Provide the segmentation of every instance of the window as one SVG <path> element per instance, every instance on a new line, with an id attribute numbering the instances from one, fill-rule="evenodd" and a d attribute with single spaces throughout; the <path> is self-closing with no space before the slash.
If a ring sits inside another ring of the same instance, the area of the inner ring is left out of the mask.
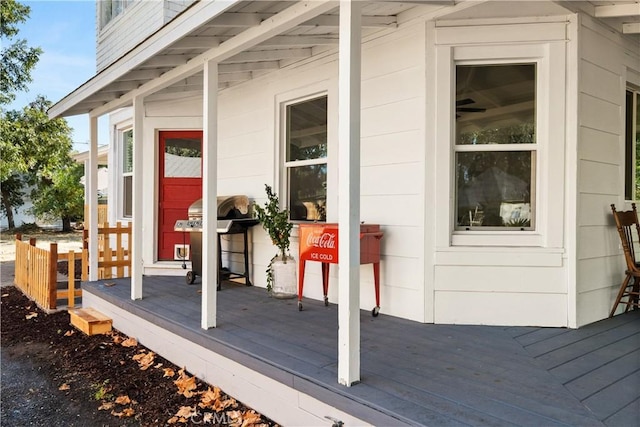
<path id="1" fill-rule="evenodd" d="M 637 200 L 640 196 L 640 110 L 639 106 L 640 102 L 640 91 L 631 89 L 627 89 L 626 93 L 625 126 L 625 200 Z"/>
<path id="2" fill-rule="evenodd" d="M 133 130 L 130 129 L 121 133 L 122 161 L 121 169 L 122 168 L 122 216 L 126 218 L 132 218 L 133 192 Z"/>
<path id="3" fill-rule="evenodd" d="M 106 25 L 123 12 L 126 7 L 134 1 L 132 0 L 101 0 L 99 3 L 100 7 L 99 11 L 100 15 L 100 29 L 104 28 Z"/>
<path id="4" fill-rule="evenodd" d="M 327 95 L 316 98 L 289 104 L 285 106 L 285 150 L 284 169 L 285 173 L 287 202 L 291 220 L 298 221 L 326 221 L 327 173 Z"/>
<path id="5" fill-rule="evenodd" d="M 455 230 L 535 230 L 535 193 L 537 153 L 536 134 L 536 63 L 496 64 L 467 64 L 460 63 L 455 65 L 455 138 L 454 151 L 455 173 Z"/>

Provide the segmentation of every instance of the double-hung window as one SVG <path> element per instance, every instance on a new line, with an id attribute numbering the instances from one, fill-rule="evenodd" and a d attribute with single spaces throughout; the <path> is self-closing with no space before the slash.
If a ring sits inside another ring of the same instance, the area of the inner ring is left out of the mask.
<path id="1" fill-rule="evenodd" d="M 122 207 L 121 213 L 124 218 L 132 218 L 133 194 L 133 130 L 129 129 L 120 133 L 121 143 L 120 145 L 122 150 L 121 155 L 122 162 L 121 163 L 121 209 Z"/>
<path id="2" fill-rule="evenodd" d="M 626 90 L 625 115 L 625 200 L 635 200 L 640 199 L 640 90 L 630 88 Z"/>
<path id="3" fill-rule="evenodd" d="M 117 17 L 123 13 L 125 8 L 131 4 L 134 0 L 101 0 L 99 3 L 100 29 L 104 28 L 107 24 Z"/>
<path id="4" fill-rule="evenodd" d="M 326 221 L 327 179 L 327 96 L 322 96 L 290 103 L 285 106 L 284 128 L 285 132 L 284 151 L 284 168 L 286 187 L 287 206 L 290 212 L 290 219 L 294 221 Z"/>
<path id="5" fill-rule="evenodd" d="M 455 65 L 455 140 L 454 144 L 455 180 L 455 229 L 460 230 L 535 230 L 535 194 L 537 150 L 536 133 L 536 63 L 476 63 L 466 64 L 462 62 Z"/>

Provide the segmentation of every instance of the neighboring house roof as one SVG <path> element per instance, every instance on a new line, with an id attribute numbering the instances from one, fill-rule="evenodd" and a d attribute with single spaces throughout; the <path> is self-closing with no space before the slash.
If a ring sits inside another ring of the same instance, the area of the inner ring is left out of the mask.
<path id="1" fill-rule="evenodd" d="M 180 14 L 142 42 L 57 103 L 49 111 L 50 118 L 90 113 L 101 116 L 121 107 L 130 106 L 136 96 L 160 96 L 177 92 L 190 93 L 202 91 L 202 70 L 205 62 L 212 60 L 218 61 L 219 87 L 222 89 L 320 54 L 335 47 L 338 42 L 339 10 L 335 1 L 292 2 L 276 1 L 244 1 L 234 0 L 223 2 L 195 2 Z M 466 19 L 498 16 L 504 18 L 523 16 L 534 11 L 550 15 L 570 13 L 575 10 L 581 10 L 607 22 L 611 26 L 621 32 L 640 35 L 640 9 L 636 1 L 532 2 L 535 6 L 509 8 L 497 1 L 467 1 L 440 0 L 427 2 L 409 1 L 366 2 L 362 8 L 362 25 L 364 37 L 393 28 L 419 14 L 430 13 L 433 19 Z"/>
<path id="2" fill-rule="evenodd" d="M 98 147 L 98 154 L 97 152 L 98 160 L 98 165 L 108 165 L 108 160 L 109 146 L 107 145 L 102 146 Z M 90 151 L 88 151 L 72 154 L 72 158 L 79 163 L 83 163 L 89 160 Z"/>

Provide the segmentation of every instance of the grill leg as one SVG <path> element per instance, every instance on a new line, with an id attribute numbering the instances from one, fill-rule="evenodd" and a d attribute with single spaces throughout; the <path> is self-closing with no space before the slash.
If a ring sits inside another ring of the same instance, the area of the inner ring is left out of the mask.
<path id="1" fill-rule="evenodd" d="M 221 241 L 220 234 L 217 234 L 217 247 L 218 245 L 217 258 L 218 265 L 217 274 L 217 290 L 221 290 L 221 275 L 222 267 L 221 246 Z"/>
<path id="2" fill-rule="evenodd" d="M 246 286 L 252 286 L 252 284 L 249 277 L 249 270 L 248 247 L 248 230 L 245 228 L 243 232 L 244 252 L 243 250 L 244 262 L 244 274 L 245 282 Z"/>

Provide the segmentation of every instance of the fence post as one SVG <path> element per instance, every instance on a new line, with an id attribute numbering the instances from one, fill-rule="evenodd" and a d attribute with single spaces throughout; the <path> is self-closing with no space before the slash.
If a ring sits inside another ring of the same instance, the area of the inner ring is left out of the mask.
<path id="1" fill-rule="evenodd" d="M 28 260 L 27 277 L 27 283 L 26 290 L 27 288 L 27 293 L 32 299 L 34 296 L 34 286 L 33 284 L 35 280 L 35 272 L 37 269 L 37 260 L 33 250 L 29 248 L 27 260 Z M 29 238 L 29 245 L 32 247 L 36 247 L 36 238 Z"/>
<path id="2" fill-rule="evenodd" d="M 75 305 L 75 252 L 72 250 L 70 250 L 68 256 L 68 299 L 67 304 L 69 308 L 73 308 Z"/>
<path id="3" fill-rule="evenodd" d="M 25 267 L 24 264 L 24 256 L 20 256 L 22 251 L 21 252 L 22 234 L 20 233 L 16 233 L 15 238 L 15 250 L 16 254 L 15 265 L 14 284 L 18 286 L 22 289 L 22 278 Z"/>
<path id="4" fill-rule="evenodd" d="M 57 266 L 58 256 L 57 243 L 50 243 L 49 264 L 49 281 L 48 294 L 49 292 L 48 300 L 49 298 L 48 307 L 50 309 L 56 309 L 57 305 Z"/>

